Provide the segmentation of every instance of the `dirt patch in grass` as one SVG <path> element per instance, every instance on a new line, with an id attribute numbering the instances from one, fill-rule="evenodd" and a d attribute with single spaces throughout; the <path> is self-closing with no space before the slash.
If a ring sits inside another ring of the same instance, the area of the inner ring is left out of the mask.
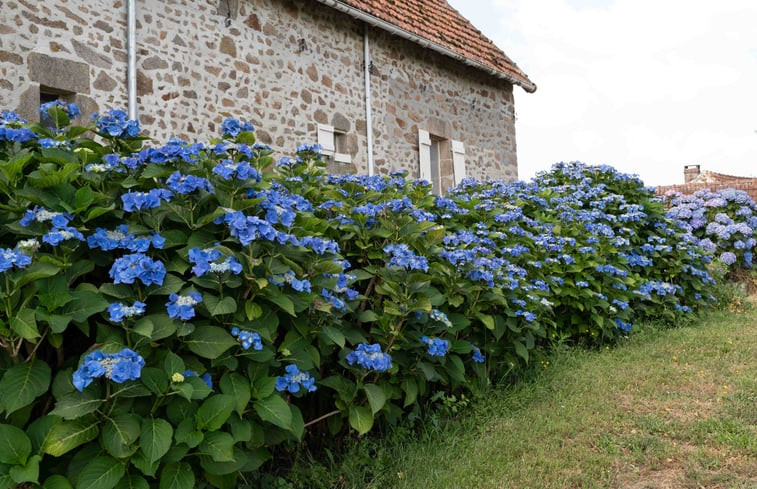
<path id="1" fill-rule="evenodd" d="M 631 393 L 620 393 L 614 395 L 614 401 L 619 408 L 634 415 L 651 416 L 658 416 L 662 422 L 688 423 L 694 421 L 709 418 L 717 412 L 717 406 L 722 400 L 719 396 L 719 386 L 713 383 L 703 383 L 697 385 L 697 389 L 687 389 L 683 387 L 675 393 L 675 398 L 662 399 L 658 397 L 640 397 Z"/>
<path id="2" fill-rule="evenodd" d="M 621 481 L 617 487 L 624 487 L 630 489 L 678 489 L 682 487 L 684 476 L 684 471 L 680 468 L 667 468 L 660 470 L 650 471 L 645 474 L 643 470 L 633 480 Z"/>
<path id="3" fill-rule="evenodd" d="M 684 442 L 673 442 L 669 446 L 670 451 L 664 460 L 654 460 L 651 464 L 633 465 L 618 468 L 618 476 L 613 487 L 627 489 L 731 489 L 739 488 L 753 489 L 757 480 L 757 468 L 751 458 L 719 447 L 703 447 Z"/>

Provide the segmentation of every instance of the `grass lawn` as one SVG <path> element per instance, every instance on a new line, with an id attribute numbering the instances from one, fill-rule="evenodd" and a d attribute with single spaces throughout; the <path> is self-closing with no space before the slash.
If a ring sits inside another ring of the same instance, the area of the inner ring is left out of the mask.
<path id="1" fill-rule="evenodd" d="M 631 488 L 757 488 L 757 307 L 736 304 L 728 311 L 710 313 L 690 326 L 637 333 L 619 347 L 599 352 L 571 350 L 555 354 L 534 381 L 498 391 L 440 429 L 428 429 L 414 442 L 406 436 L 380 444 L 373 467 L 356 468 L 343 463 L 335 487 L 388 488 Z"/>

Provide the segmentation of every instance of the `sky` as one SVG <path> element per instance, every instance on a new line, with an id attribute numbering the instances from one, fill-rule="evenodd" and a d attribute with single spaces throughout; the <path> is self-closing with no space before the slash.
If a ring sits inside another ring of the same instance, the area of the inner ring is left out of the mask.
<path id="1" fill-rule="evenodd" d="M 510 57 L 539 87 L 532 95 L 515 86 L 516 136 L 520 179 L 526 179 L 560 161 L 582 161 L 589 164 L 609 164 L 624 172 L 638 174 L 648 186 L 683 183 L 683 166 L 698 163 L 702 169 L 739 176 L 757 176 L 757 0 L 447 0 Z"/>

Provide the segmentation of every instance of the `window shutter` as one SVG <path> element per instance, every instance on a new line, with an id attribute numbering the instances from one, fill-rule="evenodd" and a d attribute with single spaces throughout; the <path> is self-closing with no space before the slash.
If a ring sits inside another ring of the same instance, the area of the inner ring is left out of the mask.
<path id="1" fill-rule="evenodd" d="M 463 142 L 453 140 L 451 143 L 452 158 L 453 162 L 454 180 L 455 185 L 457 185 L 466 177 L 465 166 L 465 150 Z"/>
<path id="2" fill-rule="evenodd" d="M 335 152 L 333 157 L 335 162 L 345 163 L 348 164 L 352 162 L 351 157 L 351 155 L 346 153 L 341 153 Z"/>
<path id="3" fill-rule="evenodd" d="M 322 154 L 328 156 L 333 156 L 335 152 L 335 148 L 334 127 L 332 126 L 322 124 L 318 124 L 317 135 L 318 143 L 322 148 Z"/>
<path id="4" fill-rule="evenodd" d="M 420 178 L 429 181 L 427 182 L 432 182 L 431 162 L 431 141 L 429 133 L 427 131 L 419 129 L 418 133 L 419 137 L 419 146 L 420 168 Z"/>

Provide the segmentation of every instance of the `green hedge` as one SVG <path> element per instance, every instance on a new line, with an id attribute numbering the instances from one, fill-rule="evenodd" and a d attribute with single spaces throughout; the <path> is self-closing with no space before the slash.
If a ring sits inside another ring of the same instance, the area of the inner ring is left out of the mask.
<path id="1" fill-rule="evenodd" d="M 707 293 L 714 281 L 705 269 L 709 258 L 687 233 L 664 215 L 664 207 L 638 179 L 608 168 L 565 163 L 527 183 L 465 181 L 442 198 L 433 196 L 428 182 L 407 179 L 404 171 L 385 176 L 327 175 L 316 146 L 302 145 L 293 156 L 274 159 L 272 148 L 256 143 L 251 124 L 224 120 L 223 137 L 200 145 L 173 140 L 162 146 L 144 148 L 138 125 L 116 110 L 97 117 L 89 127 L 69 127 L 75 106 L 52 102 L 44 106 L 45 124 L 30 124 L 5 111 L 0 120 L 0 288 L 0 385 L 3 422 L 0 426 L 0 488 L 30 482 L 53 488 L 237 487 L 241 473 L 263 470 L 275 450 L 300 442 L 314 425 L 337 436 L 370 431 L 376 421 L 395 422 L 438 390 L 462 390 L 528 361 L 534 348 L 568 340 L 599 344 L 624 336 L 637 319 L 648 317 L 675 319 L 714 299 Z"/>

